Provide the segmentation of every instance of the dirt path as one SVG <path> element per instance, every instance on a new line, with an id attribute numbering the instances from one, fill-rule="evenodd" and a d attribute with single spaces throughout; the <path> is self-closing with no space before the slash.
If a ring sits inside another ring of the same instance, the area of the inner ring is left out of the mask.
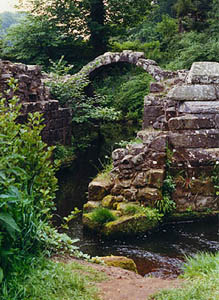
<path id="1" fill-rule="evenodd" d="M 101 282 L 96 284 L 99 290 L 100 290 L 99 294 L 101 299 L 106 300 L 146 300 L 149 296 L 162 289 L 169 288 L 173 288 L 181 285 L 183 281 L 178 279 L 168 280 L 157 278 L 146 278 L 131 271 L 125 270 L 120 268 L 112 267 L 105 266 L 96 264 L 88 263 L 84 261 L 79 262 L 84 265 L 88 265 L 97 270 L 104 273 L 108 276 L 108 280 Z"/>

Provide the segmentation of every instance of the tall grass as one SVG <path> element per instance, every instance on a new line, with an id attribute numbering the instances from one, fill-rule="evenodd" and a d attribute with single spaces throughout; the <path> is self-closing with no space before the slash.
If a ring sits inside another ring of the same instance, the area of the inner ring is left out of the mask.
<path id="1" fill-rule="evenodd" d="M 183 268 L 185 273 L 181 277 L 185 279 L 185 282 L 181 288 L 174 289 L 170 290 L 165 290 L 151 297 L 151 299 L 156 300 L 219 300 L 219 252 L 215 253 L 217 254 L 201 253 L 198 254 L 194 257 L 187 257 L 186 262 Z"/>

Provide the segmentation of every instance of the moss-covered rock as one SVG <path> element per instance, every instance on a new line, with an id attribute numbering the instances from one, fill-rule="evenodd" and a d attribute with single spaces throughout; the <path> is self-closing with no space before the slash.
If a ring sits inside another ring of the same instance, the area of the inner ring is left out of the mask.
<path id="1" fill-rule="evenodd" d="M 85 204 L 84 204 L 83 208 L 83 212 L 86 213 L 88 213 L 97 208 L 101 206 L 101 202 L 97 201 L 89 201 Z"/>
<path id="2" fill-rule="evenodd" d="M 98 257 L 98 261 L 99 260 L 105 263 L 106 265 L 115 267 L 119 267 L 128 270 L 133 271 L 138 274 L 137 269 L 135 262 L 131 259 L 123 256 L 107 256 L 105 257 Z"/>
<path id="3" fill-rule="evenodd" d="M 101 231 L 105 236 L 111 236 L 130 235 L 135 235 L 137 234 L 146 232 L 154 228 L 158 225 L 158 221 L 154 220 L 153 221 L 143 214 L 135 214 L 137 215 L 129 216 L 123 216 L 114 221 L 109 222 L 105 224 Z"/>
<path id="4" fill-rule="evenodd" d="M 96 178 L 89 184 L 88 191 L 88 197 L 90 201 L 101 201 L 107 194 L 112 186 L 112 183 L 110 178 L 106 178 L 100 179 L 102 178 Z"/>
<path id="5" fill-rule="evenodd" d="M 104 197 L 101 203 L 102 203 L 102 206 L 108 208 L 113 208 L 113 204 L 116 202 L 115 197 L 111 195 L 108 195 Z"/>

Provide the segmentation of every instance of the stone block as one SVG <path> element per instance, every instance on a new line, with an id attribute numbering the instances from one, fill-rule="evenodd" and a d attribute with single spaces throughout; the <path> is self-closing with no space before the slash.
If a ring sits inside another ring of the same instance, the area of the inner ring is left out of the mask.
<path id="1" fill-rule="evenodd" d="M 215 62 L 194 62 L 192 65 L 191 69 L 186 80 L 188 82 L 186 83 L 193 84 L 200 83 L 209 84 L 213 83 L 214 84 L 219 84 L 219 63 Z"/>
<path id="2" fill-rule="evenodd" d="M 217 129 L 201 129 L 203 130 L 191 131 L 186 131 L 182 133 L 176 133 L 170 132 L 169 137 L 169 142 L 172 146 L 174 148 L 219 148 L 219 130 Z"/>
<path id="3" fill-rule="evenodd" d="M 162 92 L 164 90 L 164 86 L 160 83 L 156 82 L 151 82 L 150 85 L 150 91 L 151 93 L 155 93 Z"/>
<path id="4" fill-rule="evenodd" d="M 199 85 L 195 84 L 197 85 L 187 85 L 177 86 L 170 90 L 167 96 L 169 98 L 176 101 L 212 101 L 217 99 L 216 88 L 212 85 Z"/>
<path id="5" fill-rule="evenodd" d="M 185 101 L 179 105 L 179 112 L 182 113 L 201 114 L 219 114 L 219 101 L 197 101 L 193 102 L 189 101 Z"/>
<path id="6" fill-rule="evenodd" d="M 109 180 L 102 180 L 97 179 L 90 182 L 90 183 L 88 187 L 88 197 L 89 201 L 101 201 L 107 194 L 112 186 L 112 182 Z"/>
<path id="7" fill-rule="evenodd" d="M 193 115 L 187 114 L 189 115 L 179 116 L 181 117 L 170 118 L 168 122 L 169 129 L 172 131 L 182 130 L 199 129 L 206 129 L 215 128 L 214 116 L 212 115 L 201 115 L 199 114 Z"/>
<path id="8" fill-rule="evenodd" d="M 140 202 L 153 207 L 156 202 L 157 201 L 162 199 L 162 196 L 160 190 L 158 189 L 146 187 L 144 188 L 138 189 L 137 198 L 136 196 L 137 201 L 141 201 Z"/>

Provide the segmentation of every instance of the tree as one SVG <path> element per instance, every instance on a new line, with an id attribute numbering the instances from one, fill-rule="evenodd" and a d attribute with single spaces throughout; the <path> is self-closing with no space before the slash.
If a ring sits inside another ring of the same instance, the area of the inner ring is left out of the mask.
<path id="1" fill-rule="evenodd" d="M 36 0 L 20 0 L 20 3 L 24 5 L 35 15 L 47 16 L 51 22 L 60 28 L 65 35 L 73 34 L 78 37 L 82 37 L 89 40 L 96 54 L 102 53 L 107 49 L 107 45 L 110 37 L 113 37 L 120 34 L 126 29 L 137 24 L 144 19 L 147 14 L 149 9 L 152 5 L 150 0 L 90 0 L 53 0 L 49 1 L 43 0 L 42 1 Z"/>
<path id="2" fill-rule="evenodd" d="M 196 1 L 188 0 L 177 0 L 176 4 L 173 6 L 176 12 L 179 22 L 179 32 L 194 30 L 200 31 L 204 29 L 207 25 L 206 21 L 208 16 L 208 12 L 210 11 L 212 3 L 212 0 L 194 0 Z"/>

